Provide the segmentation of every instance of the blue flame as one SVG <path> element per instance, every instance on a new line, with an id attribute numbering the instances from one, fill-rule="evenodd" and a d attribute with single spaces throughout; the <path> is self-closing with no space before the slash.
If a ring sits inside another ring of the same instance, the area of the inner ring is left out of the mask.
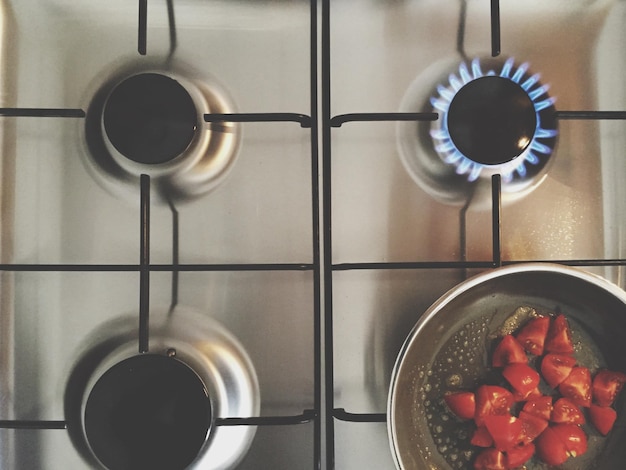
<path id="1" fill-rule="evenodd" d="M 506 60 L 498 74 L 494 69 L 483 73 L 479 59 L 475 57 L 472 61 L 469 69 L 465 62 L 461 63 L 458 74 L 451 74 L 448 78 L 448 86 L 441 85 L 437 87 L 438 96 L 431 98 L 430 102 L 436 111 L 440 112 L 440 118 L 435 125 L 440 127 L 433 128 L 430 133 L 435 143 L 435 149 L 446 163 L 454 166 L 457 174 L 468 174 L 468 181 L 475 181 L 487 165 L 476 162 L 468 158 L 456 147 L 449 133 L 447 122 L 447 114 L 454 96 L 464 86 L 472 81 L 485 76 L 499 76 L 510 80 L 518 84 L 528 95 L 534 106 L 537 125 L 532 139 L 523 153 L 511 161 L 503 164 L 491 166 L 497 168 L 501 175 L 504 182 L 510 182 L 516 173 L 523 178 L 527 172 L 526 164 L 537 165 L 541 160 L 540 155 L 550 156 L 553 149 L 537 140 L 556 137 L 559 132 L 555 129 L 545 129 L 541 127 L 540 112 L 553 105 L 556 99 L 547 95 L 549 85 L 539 85 L 540 74 L 535 74 L 524 80 L 529 64 L 524 62 L 515 69 L 514 59 L 510 58 Z"/>

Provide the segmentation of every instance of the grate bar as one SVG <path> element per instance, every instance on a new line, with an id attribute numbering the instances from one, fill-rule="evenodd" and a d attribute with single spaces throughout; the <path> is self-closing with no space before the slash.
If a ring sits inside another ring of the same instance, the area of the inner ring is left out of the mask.
<path id="1" fill-rule="evenodd" d="M 204 115 L 204 120 L 207 122 L 295 122 L 300 123 L 301 127 L 306 128 L 310 128 L 312 124 L 312 120 L 310 116 L 304 114 L 294 113 L 284 113 L 279 112 L 275 113 L 213 113 Z"/>
<path id="2" fill-rule="evenodd" d="M 402 113 L 399 112 L 395 113 L 353 113 L 343 114 L 335 116 L 330 119 L 330 127 L 340 127 L 347 122 L 367 122 L 390 121 L 434 121 L 438 119 L 438 113 Z"/>
<path id="3" fill-rule="evenodd" d="M 0 108 L 0 116 L 15 117 L 37 117 L 84 118 L 86 115 L 85 111 L 81 109 L 63 108 Z"/>

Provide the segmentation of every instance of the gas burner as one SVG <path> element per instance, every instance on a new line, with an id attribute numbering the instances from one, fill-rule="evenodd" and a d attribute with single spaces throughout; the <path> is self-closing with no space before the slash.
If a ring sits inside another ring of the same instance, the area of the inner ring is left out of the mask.
<path id="1" fill-rule="evenodd" d="M 536 173 L 546 164 L 554 146 L 554 139 L 557 135 L 556 122 L 548 116 L 554 112 L 553 105 L 555 98 L 547 96 L 548 85 L 539 84 L 539 75 L 527 76 L 528 63 L 524 63 L 515 69 L 514 59 L 508 58 L 499 72 L 493 68 L 483 73 L 479 59 L 473 59 L 470 72 L 465 61 L 459 66 L 459 75 L 450 74 L 448 86 L 438 85 L 438 97 L 431 99 L 431 103 L 440 116 L 433 126 L 431 133 L 437 152 L 445 162 L 454 166 L 457 173 L 467 174 L 470 181 L 476 180 L 483 171 L 501 173 L 504 182 L 509 182 L 515 178 L 525 178 L 528 173 Z M 534 169 L 527 170 L 528 165 L 535 165 Z"/>
<path id="2" fill-rule="evenodd" d="M 240 343 L 225 328 L 209 318 L 178 306 L 174 310 L 164 309 L 151 311 L 150 352 L 138 354 L 138 334 L 136 316 L 123 317 L 101 326 L 86 340 L 70 375 L 65 394 L 65 411 L 69 434 L 76 448 L 87 462 L 95 467 L 110 470 L 143 469 L 173 470 L 189 468 L 224 469 L 235 467 L 245 455 L 257 430 L 252 426 L 215 426 L 217 418 L 258 416 L 260 403 L 258 379 L 251 361 Z"/>
<path id="3" fill-rule="evenodd" d="M 98 182 L 115 193 L 125 192 L 135 199 L 141 173 L 150 175 L 154 184 L 156 200 L 166 201 L 190 199 L 206 194 L 224 180 L 235 162 L 240 140 L 239 124 L 233 123 L 204 123 L 204 114 L 210 113 L 227 114 L 235 111 L 225 91 L 212 79 L 192 72 L 187 68 L 177 66 L 175 70 L 154 67 L 122 67 L 113 77 L 98 85 L 89 105 L 84 130 L 88 168 Z"/>
<path id="4" fill-rule="evenodd" d="M 540 83 L 538 74 L 528 74 L 529 63 L 517 65 L 512 57 L 504 60 L 474 58 L 470 63 L 464 62 L 456 66 L 458 72 L 450 73 L 444 83 L 436 86 L 434 96 L 424 85 L 436 75 L 420 78 L 413 83 L 403 102 L 403 110 L 415 112 L 416 108 L 437 113 L 439 118 L 431 123 L 401 123 L 399 130 L 401 157 L 411 176 L 430 194 L 448 203 L 464 203 L 477 192 L 475 185 L 488 180 L 495 174 L 502 175 L 502 189 L 508 201 L 525 195 L 542 181 L 555 146 L 558 133 L 554 105 L 555 99 L 547 94 L 549 86 Z"/>
<path id="5" fill-rule="evenodd" d="M 88 397 L 85 409 L 85 433 L 90 446 L 98 459 L 107 469 L 142 468 L 184 469 L 193 462 L 207 438 L 211 424 L 211 403 L 204 384 L 194 371 L 181 361 L 167 355 L 143 354 L 126 359 L 110 368 L 95 384 Z"/>

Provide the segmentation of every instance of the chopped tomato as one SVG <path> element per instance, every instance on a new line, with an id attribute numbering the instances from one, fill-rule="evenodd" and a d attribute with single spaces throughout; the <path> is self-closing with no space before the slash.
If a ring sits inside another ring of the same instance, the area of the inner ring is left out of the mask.
<path id="1" fill-rule="evenodd" d="M 529 444 L 515 447 L 508 450 L 505 454 L 505 460 L 506 468 L 512 469 L 515 468 L 520 467 L 526 463 L 535 453 L 535 448 L 534 444 L 530 443 Z"/>
<path id="2" fill-rule="evenodd" d="M 561 354 L 546 354 L 541 363 L 541 375 L 548 385 L 552 388 L 556 388 L 564 379 L 568 377 L 576 363 L 575 357 Z"/>
<path id="3" fill-rule="evenodd" d="M 552 427 L 547 427 L 535 441 L 536 448 L 538 457 L 549 465 L 557 466 L 565 462 L 569 457 L 569 453 L 565 444 L 559 436 L 555 432 Z"/>
<path id="4" fill-rule="evenodd" d="M 494 443 L 491 435 L 487 429 L 485 425 L 483 425 L 476 428 L 469 443 L 478 447 L 491 447 Z"/>
<path id="5" fill-rule="evenodd" d="M 505 378 L 517 393 L 519 393 L 522 397 L 526 397 L 538 387 L 540 380 L 540 376 L 532 367 L 527 364 L 509 364 L 503 369 L 502 373 Z"/>
<path id="6" fill-rule="evenodd" d="M 474 462 L 474 470 L 506 470 L 507 468 L 505 465 L 505 457 L 503 453 L 494 448 L 485 449 L 478 454 Z"/>
<path id="7" fill-rule="evenodd" d="M 572 343 L 570 326 L 564 314 L 559 314 L 552 322 L 548 331 L 544 347 L 547 352 L 565 354 L 570 354 L 574 352 L 573 343 Z"/>
<path id="8" fill-rule="evenodd" d="M 505 451 L 515 446 L 519 443 L 519 439 L 522 432 L 522 422 L 512 415 L 491 415 L 485 417 L 485 425 L 490 434 L 493 439 L 495 448 L 502 451 Z"/>
<path id="9" fill-rule="evenodd" d="M 515 390 L 513 390 L 514 400 L 517 402 L 527 401 L 527 400 L 540 397 L 543 396 L 543 395 L 539 388 L 535 387 L 534 389 L 528 392 L 523 393 L 523 394 Z"/>
<path id="10" fill-rule="evenodd" d="M 519 419 L 522 425 L 522 428 L 519 440 L 524 444 L 528 444 L 535 440 L 548 426 L 548 420 L 538 416 L 536 416 L 522 410 L 519 414 Z"/>
<path id="11" fill-rule="evenodd" d="M 475 414 L 475 396 L 474 392 L 462 391 L 460 392 L 455 392 L 444 395 L 444 400 L 449 409 L 457 416 L 462 419 L 472 419 Z"/>
<path id="12" fill-rule="evenodd" d="M 534 397 L 530 399 L 525 403 L 523 407 L 523 411 L 530 414 L 544 419 L 547 421 L 550 419 L 553 407 L 552 402 L 552 396 L 543 395 L 542 396 Z"/>
<path id="13" fill-rule="evenodd" d="M 567 423 L 580 425 L 585 423 L 585 418 L 581 409 L 568 398 L 562 397 L 557 400 L 554 404 L 552 413 L 550 419 L 551 422 L 556 423 Z"/>
<path id="14" fill-rule="evenodd" d="M 576 405 L 584 407 L 589 407 L 591 404 L 591 375 L 588 368 L 580 366 L 575 366 L 568 376 L 559 386 L 560 393 L 565 397 L 570 399 Z"/>
<path id="15" fill-rule="evenodd" d="M 508 364 L 517 363 L 527 363 L 528 359 L 522 346 L 512 335 L 508 334 L 503 337 L 494 350 L 492 358 L 492 365 L 495 367 L 503 367 Z"/>
<path id="16" fill-rule="evenodd" d="M 587 450 L 587 436 L 580 426 L 572 424 L 557 424 L 552 427 L 552 429 L 563 442 L 570 456 L 575 457 L 584 454 Z"/>
<path id="17" fill-rule="evenodd" d="M 525 324 L 516 336 L 518 341 L 528 353 L 538 356 L 543 355 L 545 341 L 550 325 L 550 317 L 546 316 L 541 316 L 532 319 Z"/>
<path id="18" fill-rule="evenodd" d="M 598 405 L 606 407 L 612 404 L 626 382 L 626 375 L 620 372 L 607 370 L 600 370 L 594 377 L 592 385 L 592 391 L 593 399 Z"/>
<path id="19" fill-rule="evenodd" d="M 591 421 L 594 426 L 602 435 L 606 436 L 611 430 L 617 418 L 617 413 L 612 407 L 603 407 L 593 404 L 589 407 L 589 416 Z"/>
<path id="20" fill-rule="evenodd" d="M 508 390 L 500 386 L 488 385 L 481 385 L 476 391 L 476 412 L 474 418 L 477 426 L 484 424 L 484 420 L 486 416 L 495 415 L 508 415 L 510 408 L 514 402 L 513 394 Z"/>

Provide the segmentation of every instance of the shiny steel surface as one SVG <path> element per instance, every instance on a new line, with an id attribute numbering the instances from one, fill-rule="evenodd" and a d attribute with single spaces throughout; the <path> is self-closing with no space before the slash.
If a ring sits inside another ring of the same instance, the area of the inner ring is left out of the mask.
<path id="1" fill-rule="evenodd" d="M 436 361 L 443 360 L 450 362 L 450 374 L 457 373 L 467 381 L 462 369 L 468 365 L 463 359 L 447 355 L 446 344 L 463 332 L 474 332 L 478 339 L 475 357 L 480 361 L 486 361 L 489 340 L 518 307 L 529 306 L 541 311 L 565 313 L 595 344 L 599 351 L 599 357 L 577 357 L 580 363 L 595 364 L 626 372 L 626 345 L 623 339 L 626 332 L 626 292 L 603 278 L 578 269 L 549 264 L 531 263 L 491 270 L 471 278 L 450 290 L 435 302 L 424 314 L 408 336 L 400 351 L 393 371 L 388 399 L 388 411 L 389 437 L 396 467 L 403 470 L 446 469 L 452 468 L 439 453 L 436 439 L 448 437 L 439 435 L 427 422 L 428 407 L 423 394 L 435 385 L 430 378 Z M 589 436 L 589 451 L 579 459 L 569 461 L 560 468 L 581 470 L 618 468 L 626 457 L 623 443 L 626 418 L 626 398 L 622 396 L 617 404 L 618 418 L 614 432 L 605 440 L 595 435 Z M 464 348 L 466 361 L 472 346 Z M 444 392 L 445 384 L 437 383 L 438 390 Z M 473 325 L 485 325 L 477 330 Z"/>
<path id="2" fill-rule="evenodd" d="M 260 394 L 257 376 L 252 362 L 238 340 L 220 324 L 189 309 L 177 307 L 172 311 L 155 309 L 152 313 L 150 353 L 173 355 L 193 370 L 203 382 L 211 399 L 213 420 L 217 418 L 258 416 L 260 408 Z M 82 351 L 77 352 L 78 359 L 71 373 L 65 394 L 65 403 L 70 435 L 86 461 L 98 468 L 104 468 L 93 454 L 84 430 L 84 417 L 86 402 L 93 387 L 100 377 L 114 365 L 137 354 L 137 330 L 135 317 L 127 316 L 101 326 L 84 342 Z M 190 465 L 189 469 L 223 470 L 233 468 L 244 457 L 256 432 L 256 428 L 249 426 L 217 426 L 213 425 L 195 461 Z"/>

